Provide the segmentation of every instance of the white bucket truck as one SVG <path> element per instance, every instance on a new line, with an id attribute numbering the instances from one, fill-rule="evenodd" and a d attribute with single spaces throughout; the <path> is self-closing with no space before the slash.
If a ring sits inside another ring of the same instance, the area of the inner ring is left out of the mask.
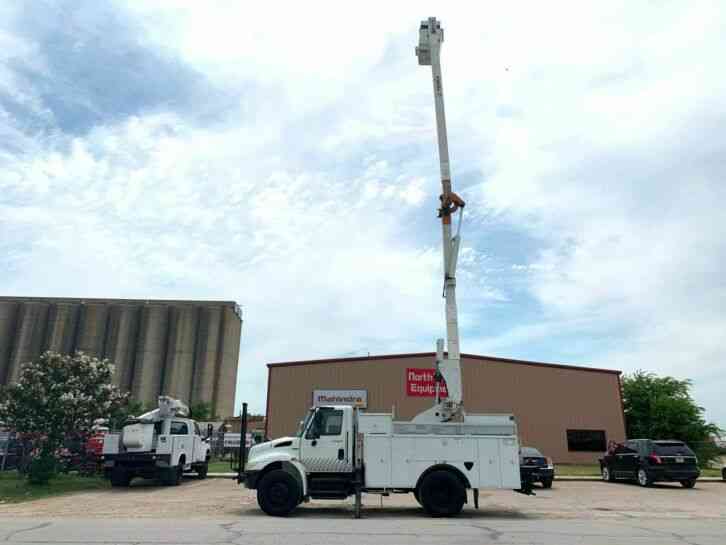
<path id="1" fill-rule="evenodd" d="M 435 365 L 436 397 L 434 405 L 410 421 L 395 421 L 393 414 L 368 414 L 349 406 L 322 406 L 310 410 L 295 437 L 286 437 L 251 447 L 247 464 L 243 463 L 237 480 L 256 490 L 259 506 L 269 515 L 286 515 L 307 499 L 343 499 L 355 495 L 356 516 L 360 515 L 361 493 L 412 493 L 428 513 L 435 516 L 448 516 L 458 514 L 467 500 L 467 490 L 471 490 L 474 502 L 478 508 L 478 490 L 482 488 L 511 489 L 527 493 L 531 491 L 529 483 L 523 483 L 520 476 L 518 432 L 514 416 L 507 414 L 466 414 L 463 406 L 455 277 L 460 241 L 459 232 L 465 202 L 451 189 L 439 52 L 444 32 L 434 17 L 421 23 L 417 53 L 419 64 L 432 66 L 442 188 L 438 216 L 441 220 L 443 241 L 443 274 L 446 315 L 447 349 L 444 353 L 444 339 L 438 339 Z M 452 234 L 452 219 L 458 211 L 459 218 L 456 235 Z M 439 395 L 444 382 L 448 390 L 448 398 Z"/>
<path id="2" fill-rule="evenodd" d="M 160 396 L 158 400 L 158 408 L 128 421 L 120 433 L 106 434 L 103 445 L 103 456 L 104 476 L 111 481 L 112 486 L 128 486 L 134 477 L 155 478 L 168 485 L 178 485 L 184 472 L 193 471 L 201 478 L 206 478 L 210 454 L 208 439 L 202 436 L 199 426 L 195 421 L 187 417 L 189 413 L 188 408 L 181 401 L 165 396 Z"/>

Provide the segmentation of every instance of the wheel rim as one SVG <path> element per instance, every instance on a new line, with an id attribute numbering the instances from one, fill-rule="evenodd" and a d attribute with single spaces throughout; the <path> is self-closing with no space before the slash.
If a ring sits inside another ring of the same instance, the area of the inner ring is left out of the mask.
<path id="1" fill-rule="evenodd" d="M 642 469 L 638 471 L 638 477 L 639 483 L 643 486 L 647 484 L 647 476 L 644 470 L 642 470 Z"/>
<path id="2" fill-rule="evenodd" d="M 290 493 L 289 489 L 285 483 L 279 482 L 273 484 L 269 489 L 269 495 L 268 495 L 270 503 L 276 507 L 281 507 L 285 506 L 289 497 Z"/>
<path id="3" fill-rule="evenodd" d="M 602 476 L 603 480 L 609 480 L 609 471 L 607 467 L 604 467 L 602 470 Z"/>

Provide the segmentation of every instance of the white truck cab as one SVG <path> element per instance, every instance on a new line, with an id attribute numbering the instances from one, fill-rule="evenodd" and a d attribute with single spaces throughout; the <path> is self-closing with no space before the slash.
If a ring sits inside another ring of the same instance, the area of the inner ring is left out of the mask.
<path id="1" fill-rule="evenodd" d="M 106 434 L 103 446 L 104 476 L 111 480 L 112 486 L 128 486 L 134 477 L 156 478 L 169 485 L 178 485 L 185 471 L 195 471 L 201 479 L 207 476 L 211 448 L 196 422 L 186 417 L 188 413 L 186 406 L 177 400 L 163 396 L 159 398 L 159 408 L 128 421 L 120 433 Z"/>
<path id="2" fill-rule="evenodd" d="M 390 413 L 368 414 L 349 406 L 322 406 L 310 410 L 296 436 L 286 437 L 253 446 L 250 450 L 243 477 L 246 487 L 257 490 L 258 503 L 267 514 L 280 516 L 289 514 L 302 502 L 311 499 L 343 499 L 363 493 L 412 493 L 428 513 L 435 516 L 456 515 L 467 501 L 467 490 L 471 490 L 476 506 L 479 488 L 504 488 L 519 490 L 523 489 L 519 466 L 519 446 L 516 423 L 511 415 L 467 415 L 464 421 L 429 424 L 394 421 Z"/>

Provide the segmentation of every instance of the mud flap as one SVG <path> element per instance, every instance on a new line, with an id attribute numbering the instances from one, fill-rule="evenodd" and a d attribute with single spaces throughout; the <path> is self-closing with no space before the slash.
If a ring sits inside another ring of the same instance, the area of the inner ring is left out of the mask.
<path id="1" fill-rule="evenodd" d="M 533 490 L 533 483 L 529 475 L 524 475 L 521 480 L 522 487 L 519 489 L 517 489 L 514 491 L 525 495 L 530 495 L 534 496 L 536 495 Z"/>

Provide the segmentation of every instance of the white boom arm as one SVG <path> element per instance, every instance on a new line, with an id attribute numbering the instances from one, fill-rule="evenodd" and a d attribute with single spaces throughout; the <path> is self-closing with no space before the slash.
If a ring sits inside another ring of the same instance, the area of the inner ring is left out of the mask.
<path id="1" fill-rule="evenodd" d="M 141 420 L 153 420 L 155 421 L 174 416 L 185 417 L 189 415 L 189 409 L 184 403 L 177 399 L 166 396 L 158 396 L 158 408 L 143 414 L 138 418 Z"/>
<path id="2" fill-rule="evenodd" d="M 447 353 L 444 357 L 444 339 L 437 340 L 436 361 L 437 394 L 435 406 L 419 415 L 412 421 L 421 422 L 448 421 L 463 415 L 463 397 L 461 375 L 457 305 L 456 300 L 456 270 L 460 241 L 459 231 L 463 213 L 464 201 L 452 191 L 440 58 L 440 50 L 443 39 L 443 29 L 435 17 L 421 22 L 419 34 L 419 46 L 415 49 L 419 64 L 432 67 L 433 86 L 436 116 L 442 190 L 439 214 L 442 224 L 444 288 L 446 319 Z M 459 223 L 456 235 L 452 236 L 452 217 L 458 209 L 460 212 Z M 448 398 L 440 398 L 438 393 L 442 380 L 447 385 Z"/>

